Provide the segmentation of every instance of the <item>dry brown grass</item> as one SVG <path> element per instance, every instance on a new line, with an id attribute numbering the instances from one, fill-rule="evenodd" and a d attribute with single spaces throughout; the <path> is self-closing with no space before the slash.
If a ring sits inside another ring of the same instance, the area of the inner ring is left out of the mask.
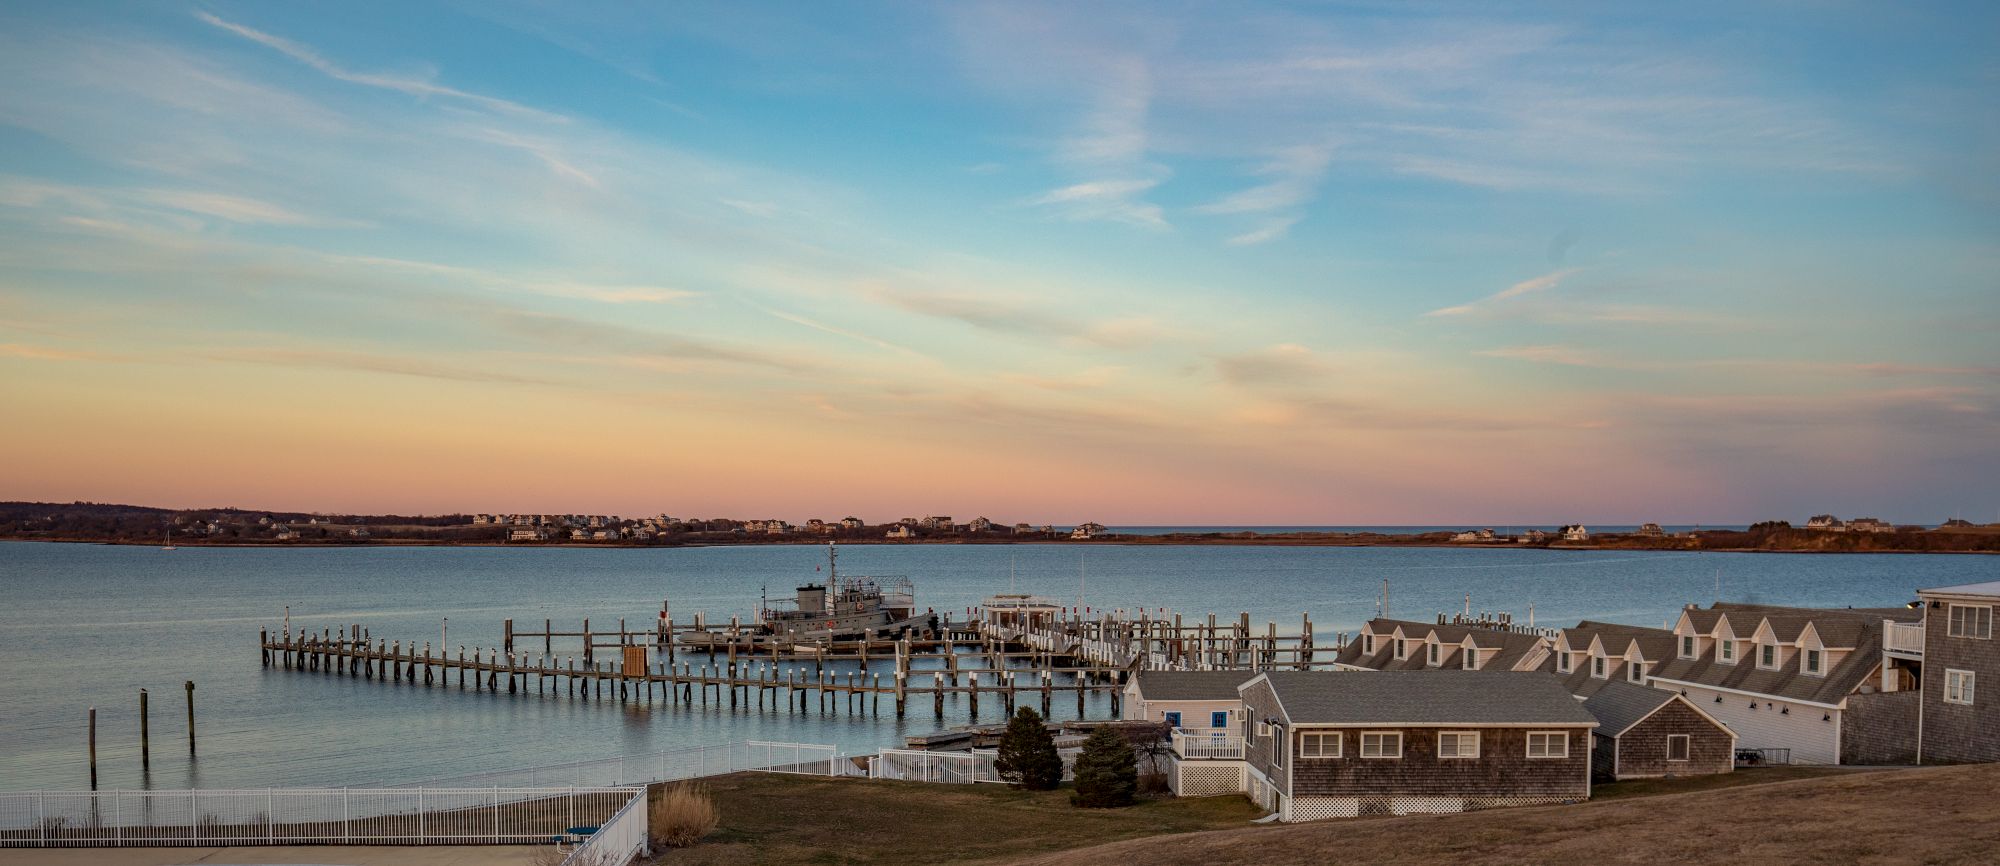
<path id="1" fill-rule="evenodd" d="M 663 791 L 648 804 L 651 841 L 656 847 L 683 848 L 691 846 L 716 829 L 720 820 L 719 811 L 707 783 L 689 782 L 675 785 Z"/>
<path id="2" fill-rule="evenodd" d="M 1079 866 L 1144 862 L 1200 863 L 1204 866 L 1314 864 L 1500 866 L 1693 863 L 1716 864 L 1993 864 L 2000 845 L 2000 764 L 1860 772 L 1729 788 L 1595 801 L 1577 805 L 1506 809 L 1456 815 L 1337 820 L 1297 825 L 1233 829 L 1099 845 L 1018 861 L 1037 866 Z"/>

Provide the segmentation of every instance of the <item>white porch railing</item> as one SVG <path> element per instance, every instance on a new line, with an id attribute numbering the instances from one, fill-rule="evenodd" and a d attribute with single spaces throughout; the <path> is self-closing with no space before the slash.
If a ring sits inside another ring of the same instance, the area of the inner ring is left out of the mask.
<path id="1" fill-rule="evenodd" d="M 602 825 L 636 798 L 643 802 L 644 788 L 353 788 L 74 792 L 40 791 L 0 793 L 0 847 L 221 846 L 309 844 L 381 845 L 479 845 L 547 842 L 574 827 Z"/>
<path id="2" fill-rule="evenodd" d="M 1188 759 L 1208 759 L 1239 760 L 1244 757 L 1244 742 L 1242 737 L 1222 729 L 1206 730 L 1177 729 L 1172 732 L 1172 748 L 1177 756 Z"/>
<path id="3" fill-rule="evenodd" d="M 1884 638 L 1885 648 L 1890 651 L 1921 655 L 1924 651 L 1925 639 L 1925 625 L 1921 623 L 1901 623 L 1885 619 Z"/>

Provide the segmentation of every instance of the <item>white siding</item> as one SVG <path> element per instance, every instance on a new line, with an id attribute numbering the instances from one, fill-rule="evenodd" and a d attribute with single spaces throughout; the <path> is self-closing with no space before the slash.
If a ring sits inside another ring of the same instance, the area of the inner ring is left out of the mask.
<path id="1" fill-rule="evenodd" d="M 1736 732 L 1738 748 L 1790 748 L 1792 762 L 1802 764 L 1837 764 L 1841 711 L 1765 698 L 1758 699 L 1755 711 L 1749 708 L 1751 698 L 1746 695 L 1708 690 L 1688 685 L 1686 699 Z"/>

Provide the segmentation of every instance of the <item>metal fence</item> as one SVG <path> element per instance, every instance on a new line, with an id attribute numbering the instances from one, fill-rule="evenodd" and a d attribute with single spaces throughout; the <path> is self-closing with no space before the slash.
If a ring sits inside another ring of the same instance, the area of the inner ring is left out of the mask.
<path id="1" fill-rule="evenodd" d="M 647 851 L 649 844 L 649 822 L 647 791 L 641 787 L 633 797 L 562 861 L 562 866 L 625 866 Z"/>
<path id="2" fill-rule="evenodd" d="M 580 786 L 627 786 L 684 780 L 745 771 L 773 772 L 828 776 L 854 775 L 858 772 L 834 745 L 744 741 L 670 750 L 648 754 L 587 760 L 523 769 L 515 769 L 429 780 L 407 786 L 443 787 L 576 785 Z"/>
<path id="3" fill-rule="evenodd" d="M 967 752 L 934 752 L 915 750 L 884 750 L 874 757 L 868 768 L 870 778 L 952 784 L 1006 783 L 996 768 L 997 750 L 975 750 Z M 1064 781 L 1074 780 L 1074 763 L 1079 750 L 1066 750 L 1058 752 L 1064 763 Z"/>
<path id="4" fill-rule="evenodd" d="M 379 844 L 462 845 L 546 842 L 573 827 L 603 825 L 636 799 L 643 805 L 643 787 L 490 787 L 486 788 L 302 789 L 62 792 L 49 791 L 0 793 L 0 847 L 217 846 L 304 844 Z"/>

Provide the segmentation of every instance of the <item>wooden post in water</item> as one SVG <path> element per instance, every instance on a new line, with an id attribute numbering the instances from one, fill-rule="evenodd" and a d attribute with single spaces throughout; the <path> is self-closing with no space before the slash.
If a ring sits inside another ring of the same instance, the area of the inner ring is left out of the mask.
<path id="1" fill-rule="evenodd" d="M 194 700 L 195 685 L 192 680 L 184 681 L 184 687 L 186 695 L 189 751 L 191 760 L 196 756 L 196 732 Z"/>
<path id="2" fill-rule="evenodd" d="M 141 739 L 142 773 L 150 773 L 150 748 L 148 714 L 148 693 L 146 689 L 142 688 L 139 693 L 139 715 Z"/>
<path id="3" fill-rule="evenodd" d="M 88 739 L 90 790 L 96 791 L 98 786 L 96 743 L 96 711 L 94 706 L 88 709 Z"/>

